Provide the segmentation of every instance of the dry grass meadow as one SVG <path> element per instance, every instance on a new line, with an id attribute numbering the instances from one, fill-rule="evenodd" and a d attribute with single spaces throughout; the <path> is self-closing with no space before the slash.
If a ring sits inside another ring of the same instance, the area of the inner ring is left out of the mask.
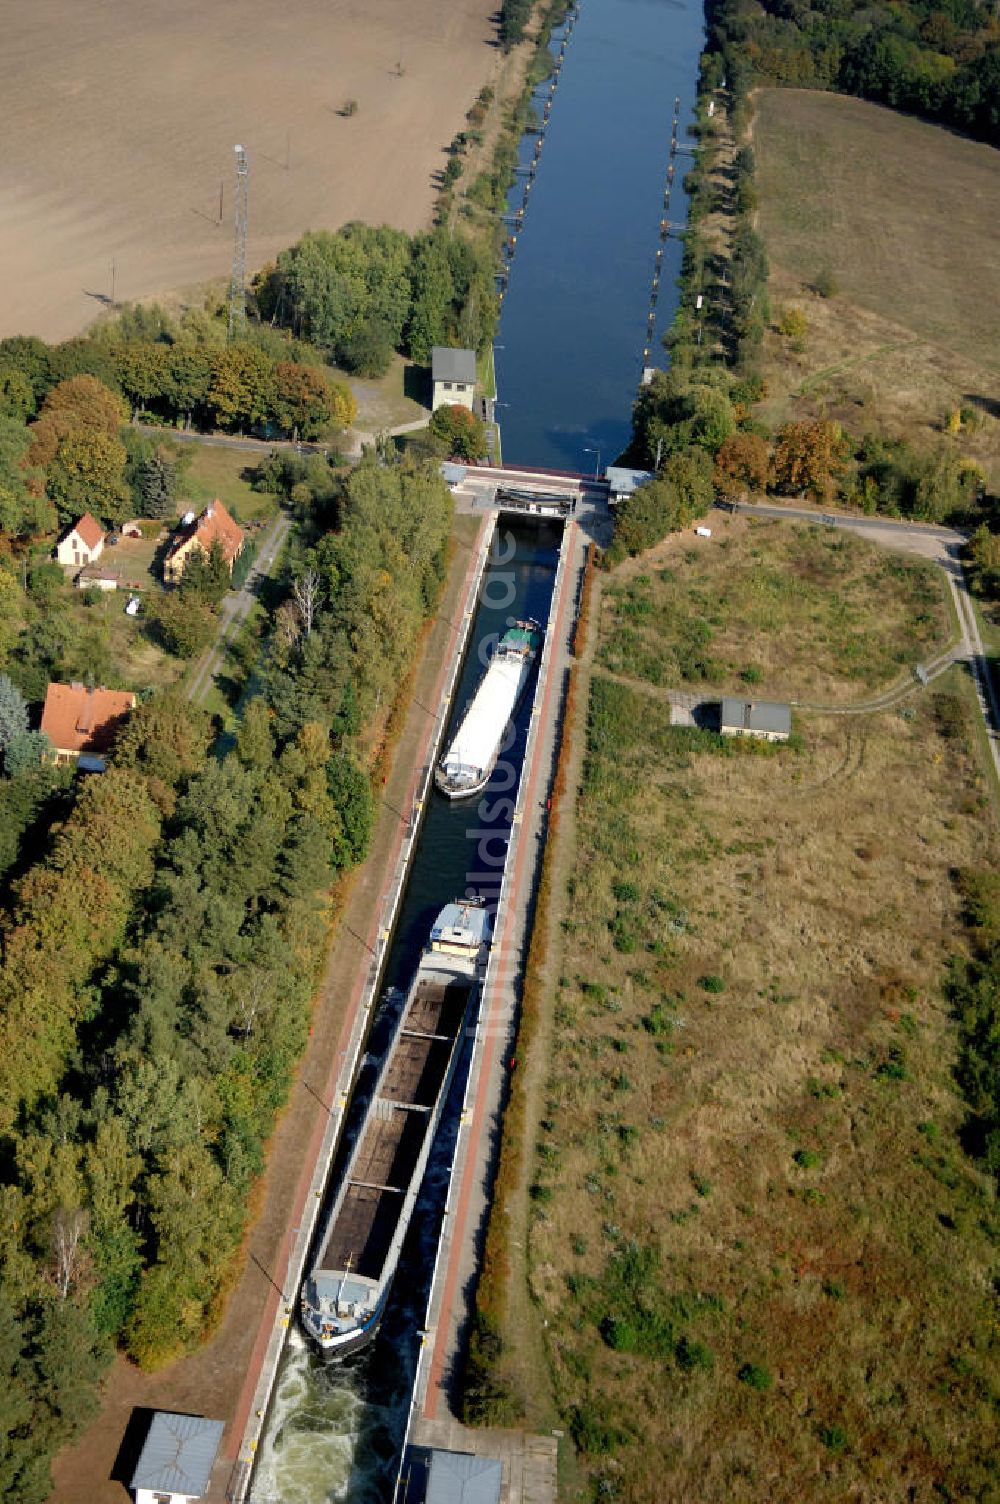
<path id="1" fill-rule="evenodd" d="M 652 1504 L 823 1500 L 993 1500 L 999 1483 L 992 1447 L 998 1377 L 992 1283 L 996 1226 L 993 1192 L 959 1148 L 962 1108 L 952 1081 L 953 1029 L 941 989 L 947 958 L 960 943 L 955 869 L 995 861 L 998 837 L 971 735 L 974 701 L 962 669 L 882 716 L 796 715 L 800 746 L 752 751 L 670 723 L 670 707 L 648 686 L 608 679 L 601 666 L 635 582 L 612 575 L 600 621 L 572 870 L 564 900 L 552 1047 L 530 1194 L 529 1277 L 532 1327 L 543 1325 L 554 1403 L 510 1336 L 509 1375 L 526 1390 L 528 1423 L 563 1425 L 576 1441 L 577 1465 L 566 1472 L 562 1497 Z M 866 643 L 885 635 L 887 662 L 873 656 L 865 682 L 877 683 L 906 634 L 907 578 L 911 629 L 929 610 L 926 572 L 906 564 L 879 589 L 864 590 L 864 572 L 817 569 L 813 529 L 767 534 L 769 574 L 783 571 L 790 610 L 762 611 L 738 580 L 762 534 L 747 529 L 650 587 L 659 602 L 644 650 L 660 649 L 669 683 L 687 622 L 716 600 L 719 657 L 765 666 L 767 683 L 802 681 L 810 654 L 823 665 L 829 694 L 856 695 L 858 676 L 835 662 L 828 630 L 844 595 Z"/>
<path id="2" fill-rule="evenodd" d="M 186 0 L 107 0 L 98 8 L 68 0 L 39 0 L 7 9 L 0 60 L 0 93 L 4 101 L 4 149 L 0 166 L 0 335 L 34 333 L 53 340 L 73 335 L 99 314 L 113 293 L 117 301 L 141 300 L 228 275 L 232 256 L 234 143 L 246 145 L 251 161 L 248 265 L 257 268 L 308 228 L 334 228 L 354 218 L 415 231 L 428 223 L 445 150 L 482 87 L 499 68 L 491 0 L 297 0 L 289 4 L 207 4 Z M 357 113 L 348 118 L 339 113 L 347 99 L 357 100 Z M 223 224 L 218 223 L 220 180 L 224 185 Z"/>
<path id="3" fill-rule="evenodd" d="M 929 563 L 907 559 L 833 528 L 735 516 L 724 520 L 714 517 L 711 543 L 688 534 L 673 535 L 644 558 L 618 569 L 603 596 L 604 619 L 598 661 L 612 672 L 668 688 L 691 691 L 715 687 L 715 691 L 834 705 L 860 701 L 912 673 L 913 665 L 947 646 L 952 634 L 942 574 Z"/>
<path id="4" fill-rule="evenodd" d="M 760 201 L 759 223 L 771 262 L 770 301 L 776 320 L 790 305 L 804 310 L 810 325 L 801 352 L 774 332 L 767 337 L 765 369 L 770 393 L 761 415 L 774 423 L 824 410 L 856 434 L 877 428 L 926 445 L 952 410 L 967 407 L 976 413 L 976 424 L 961 433 L 962 450 L 1000 484 L 1000 411 L 996 399 L 1000 361 L 1000 156 L 995 149 L 864 101 L 824 93 L 783 89 L 758 92 L 753 133 Z M 824 271 L 833 275 L 837 294 L 824 300 L 812 289 Z"/>

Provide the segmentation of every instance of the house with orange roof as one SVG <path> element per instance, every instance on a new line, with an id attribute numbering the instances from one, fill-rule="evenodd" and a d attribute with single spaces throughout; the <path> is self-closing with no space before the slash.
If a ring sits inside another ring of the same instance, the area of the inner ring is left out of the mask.
<path id="1" fill-rule="evenodd" d="M 77 570 L 96 561 L 103 551 L 106 535 L 99 523 L 90 513 L 86 511 L 57 544 L 56 553 L 57 560 L 64 568 Z"/>
<path id="2" fill-rule="evenodd" d="M 77 761 L 81 767 L 91 771 L 104 771 L 106 754 L 136 703 L 136 694 L 129 692 L 87 687 L 78 681 L 70 684 L 52 683 L 48 685 L 40 729 L 51 741 L 55 762 L 67 764 Z"/>
<path id="3" fill-rule="evenodd" d="M 196 519 L 191 513 L 184 520 L 164 559 L 164 578 L 167 583 L 179 585 L 189 559 L 198 551 L 208 556 L 216 540 L 221 547 L 223 556 L 231 575 L 236 558 L 242 553 L 246 535 L 220 500 L 216 498 Z"/>

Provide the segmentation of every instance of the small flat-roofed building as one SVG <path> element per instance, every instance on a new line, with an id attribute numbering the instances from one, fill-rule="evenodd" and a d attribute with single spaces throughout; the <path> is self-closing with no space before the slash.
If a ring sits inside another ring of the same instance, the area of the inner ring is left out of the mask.
<path id="1" fill-rule="evenodd" d="M 617 466 L 608 466 L 605 471 L 605 476 L 609 489 L 609 503 L 614 505 L 628 498 L 641 485 L 655 478 L 654 472 Z"/>
<path id="2" fill-rule="evenodd" d="M 40 728 L 51 742 L 56 763 L 66 764 L 87 757 L 86 767 L 91 770 L 104 770 L 103 754 L 109 750 L 119 729 L 127 719 L 136 702 L 135 693 L 87 687 L 79 682 L 69 684 L 49 683 Z"/>
<path id="3" fill-rule="evenodd" d="M 78 569 L 95 561 L 103 551 L 106 534 L 94 516 L 88 512 L 81 516 L 57 544 L 56 553 L 57 560 L 65 569 Z"/>
<path id="4" fill-rule="evenodd" d="M 442 405 L 461 405 L 472 411 L 474 404 L 474 394 L 476 379 L 476 358 L 474 350 L 434 346 L 432 350 L 432 412 Z"/>
<path id="5" fill-rule="evenodd" d="M 224 1422 L 196 1416 L 156 1411 L 131 1481 L 137 1504 L 188 1504 L 203 1497 L 206 1492 L 224 1429 Z"/>
<path id="6" fill-rule="evenodd" d="M 787 741 L 791 733 L 791 710 L 789 705 L 774 702 L 752 701 L 733 698 L 722 699 L 720 710 L 720 731 L 723 736 L 746 736 L 773 741 Z"/>
<path id="7" fill-rule="evenodd" d="M 502 1463 L 498 1460 L 473 1455 L 434 1449 L 431 1454 L 425 1499 L 425 1504 L 500 1504 L 502 1481 Z"/>

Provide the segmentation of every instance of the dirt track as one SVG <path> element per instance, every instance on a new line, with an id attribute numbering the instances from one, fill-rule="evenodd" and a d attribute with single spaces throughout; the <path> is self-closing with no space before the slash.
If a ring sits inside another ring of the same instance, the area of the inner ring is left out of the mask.
<path id="1" fill-rule="evenodd" d="M 0 59 L 0 96 L 4 101 L 4 151 L 0 164 L 0 334 L 35 333 L 54 340 L 80 332 L 106 305 L 113 287 L 117 301 L 137 300 L 228 275 L 232 254 L 233 146 L 246 145 L 251 161 L 248 266 L 259 267 L 307 228 L 333 228 L 354 218 L 415 230 L 428 222 L 444 150 L 497 65 L 491 0 L 217 0 L 107 0 L 97 9 L 72 0 L 35 0 L 9 9 Z M 338 113 L 348 97 L 359 105 L 352 119 Z M 220 181 L 224 187 L 223 224 L 218 223 Z"/>

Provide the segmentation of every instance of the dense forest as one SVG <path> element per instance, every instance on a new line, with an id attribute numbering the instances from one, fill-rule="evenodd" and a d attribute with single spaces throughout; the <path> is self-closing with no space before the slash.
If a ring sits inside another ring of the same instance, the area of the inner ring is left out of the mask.
<path id="1" fill-rule="evenodd" d="M 708 53 L 721 59 L 727 81 L 741 91 L 756 82 L 797 87 L 839 90 L 953 126 L 983 140 L 1000 145 L 1000 28 L 994 8 L 973 0 L 912 0 L 886 7 L 865 5 L 861 0 L 762 0 L 708 0 Z"/>
<path id="2" fill-rule="evenodd" d="M 441 229 L 413 236 L 385 226 L 377 228 L 354 222 L 335 233 L 309 232 L 257 278 L 256 293 L 261 317 L 288 328 L 353 371 L 372 376 L 383 374 L 395 350 L 403 351 L 419 363 L 428 363 L 432 346 L 445 343 L 481 350 L 495 332 L 497 308 L 491 247 Z"/>
<path id="3" fill-rule="evenodd" d="M 108 774 L 70 784 L 60 770 L 10 765 L 2 788 L 16 819 L 5 835 L 6 903 L 0 915 L 0 1373 L 0 1493 L 28 1504 L 48 1496 L 48 1458 L 94 1412 L 97 1381 L 115 1343 L 147 1367 L 162 1363 L 200 1340 L 216 1318 L 233 1277 L 252 1185 L 264 1165 L 264 1148 L 306 1037 L 310 1001 L 325 936 L 327 891 L 366 852 L 374 811 L 362 729 L 392 706 L 443 581 L 452 501 L 433 467 L 381 464 L 372 457 L 302 517 L 278 593 L 257 695 L 248 703 L 232 750 L 219 756 L 208 716 L 169 694 L 141 703 L 120 735 Z M 27 726 L 16 687 L 0 675 L 0 734 L 8 751 Z"/>

